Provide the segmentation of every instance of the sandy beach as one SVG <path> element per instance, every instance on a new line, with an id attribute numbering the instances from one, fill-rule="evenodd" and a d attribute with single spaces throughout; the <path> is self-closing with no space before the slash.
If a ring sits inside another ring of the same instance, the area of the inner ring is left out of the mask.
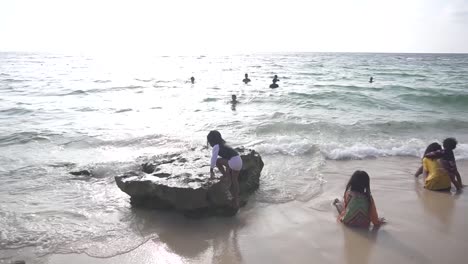
<path id="1" fill-rule="evenodd" d="M 327 161 L 320 171 L 326 178 L 318 195 L 303 201 L 296 201 L 280 204 L 264 204 L 257 202 L 249 203 L 235 218 L 213 218 L 198 220 L 186 219 L 177 214 L 151 211 L 134 210 L 135 216 L 138 220 L 138 228 L 142 234 L 156 233 L 156 236 L 132 251 L 108 258 L 96 258 L 83 254 L 55 254 L 33 259 L 27 259 L 27 248 L 18 252 L 27 263 L 59 264 L 64 263 L 70 264 L 89 263 L 95 264 L 122 263 L 309 263 L 434 263 L 462 263 L 466 261 L 465 252 L 468 248 L 468 235 L 466 218 L 468 209 L 468 199 L 465 193 L 440 193 L 425 190 L 422 186 L 422 179 L 416 180 L 412 175 L 420 160 L 413 158 L 390 157 L 371 160 Z M 371 187 L 379 214 L 387 219 L 389 223 L 377 230 L 360 230 L 348 228 L 336 222 L 337 213 L 331 202 L 336 197 L 340 197 L 350 174 L 357 169 L 364 169 L 371 175 Z M 465 182 L 467 181 L 468 161 L 459 161 L 459 169 Z"/>

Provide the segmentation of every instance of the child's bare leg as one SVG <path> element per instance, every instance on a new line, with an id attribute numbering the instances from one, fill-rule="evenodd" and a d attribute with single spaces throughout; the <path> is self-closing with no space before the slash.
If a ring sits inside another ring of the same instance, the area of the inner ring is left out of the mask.
<path id="1" fill-rule="evenodd" d="M 222 174 L 222 175 L 226 175 L 226 171 L 225 167 L 228 168 L 228 162 L 227 160 L 222 158 L 218 158 L 216 164 L 217 167 Z"/>
<path id="2" fill-rule="evenodd" d="M 238 180 L 240 171 L 229 169 L 230 170 L 231 178 L 231 193 L 233 197 L 233 201 L 234 205 L 235 208 L 239 208 L 239 182 Z"/>
<path id="3" fill-rule="evenodd" d="M 338 199 L 335 199 L 333 203 L 333 204 L 336 208 L 339 214 L 343 211 L 343 206 L 342 202 Z"/>

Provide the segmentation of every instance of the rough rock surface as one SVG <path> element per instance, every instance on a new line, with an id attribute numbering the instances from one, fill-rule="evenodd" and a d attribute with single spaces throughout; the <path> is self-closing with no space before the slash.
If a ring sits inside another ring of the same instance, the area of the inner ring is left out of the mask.
<path id="1" fill-rule="evenodd" d="M 153 157 L 142 165 L 141 171 L 133 171 L 114 178 L 119 188 L 130 196 L 132 206 L 158 209 L 179 210 L 189 216 L 222 215 L 232 215 L 237 212 L 231 207 L 230 179 L 216 170 L 215 178 L 210 178 L 209 167 L 210 157 L 208 151 L 195 149 L 184 153 Z M 244 163 L 239 177 L 240 197 L 240 204 L 245 204 L 248 198 L 259 186 L 259 177 L 264 164 L 259 154 L 253 150 L 237 149 Z"/>

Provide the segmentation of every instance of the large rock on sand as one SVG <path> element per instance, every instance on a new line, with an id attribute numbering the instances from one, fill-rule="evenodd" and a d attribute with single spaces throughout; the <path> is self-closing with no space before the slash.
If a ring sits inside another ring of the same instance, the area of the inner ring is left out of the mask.
<path id="1" fill-rule="evenodd" d="M 128 172 L 121 176 L 114 177 L 119 188 L 130 196 L 132 206 L 159 209 L 165 209 L 181 211 L 187 215 L 192 216 L 219 215 L 232 215 L 237 212 L 231 207 L 230 178 L 224 176 L 217 172 L 214 178 L 210 178 L 209 167 L 210 157 L 207 150 L 193 150 L 184 153 L 153 157 L 142 165 L 141 171 Z M 259 186 L 259 177 L 264 164 L 259 154 L 253 150 L 237 149 L 244 163 L 239 177 L 240 197 L 240 204 L 245 204 L 248 198 Z"/>

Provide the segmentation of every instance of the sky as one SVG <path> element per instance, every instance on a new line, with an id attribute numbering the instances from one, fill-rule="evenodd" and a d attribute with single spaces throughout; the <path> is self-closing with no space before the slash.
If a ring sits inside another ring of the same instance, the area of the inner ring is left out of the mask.
<path id="1" fill-rule="evenodd" d="M 468 53 L 468 0 L 238 0 L 234 1 L 222 0 L 111 0 L 0 0 L 0 51 L 20 51 L 122 53 L 148 53 L 166 55 L 268 52 L 387 52 Z"/>

